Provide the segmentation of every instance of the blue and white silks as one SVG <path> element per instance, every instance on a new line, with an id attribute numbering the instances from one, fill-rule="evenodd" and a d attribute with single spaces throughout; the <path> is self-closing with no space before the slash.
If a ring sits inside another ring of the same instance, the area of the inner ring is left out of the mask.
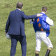
<path id="1" fill-rule="evenodd" d="M 43 15 L 42 16 L 35 18 L 34 23 L 33 21 L 33 25 L 35 32 L 40 31 L 46 31 L 46 36 L 48 37 L 50 33 L 50 26 L 46 21 L 47 15 L 43 13 L 39 13 Z"/>

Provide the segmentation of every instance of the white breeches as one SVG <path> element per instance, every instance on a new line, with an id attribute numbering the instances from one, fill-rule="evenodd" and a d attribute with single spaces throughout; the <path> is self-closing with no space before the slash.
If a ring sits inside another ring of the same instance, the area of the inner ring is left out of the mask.
<path id="1" fill-rule="evenodd" d="M 46 36 L 46 32 L 42 32 L 38 31 L 37 33 L 36 31 L 36 51 L 40 51 L 41 45 L 41 41 L 42 41 L 46 44 L 48 48 L 53 48 L 53 46 L 49 38 L 47 37 Z"/>

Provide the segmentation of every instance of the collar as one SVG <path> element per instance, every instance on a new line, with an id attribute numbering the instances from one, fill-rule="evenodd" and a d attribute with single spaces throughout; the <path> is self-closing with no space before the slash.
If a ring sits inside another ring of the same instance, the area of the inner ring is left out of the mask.
<path id="1" fill-rule="evenodd" d="M 17 8 L 17 9 L 21 11 L 21 9 Z"/>
<path id="2" fill-rule="evenodd" d="M 45 12 L 41 12 L 41 13 L 45 14 Z"/>

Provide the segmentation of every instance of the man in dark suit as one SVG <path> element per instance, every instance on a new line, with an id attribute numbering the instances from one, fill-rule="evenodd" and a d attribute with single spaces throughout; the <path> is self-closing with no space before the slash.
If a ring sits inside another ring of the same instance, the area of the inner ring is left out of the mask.
<path id="1" fill-rule="evenodd" d="M 19 41 L 21 45 L 22 52 L 22 56 L 26 56 L 26 38 L 24 28 L 24 23 L 25 19 L 30 19 L 38 17 L 36 16 L 41 16 L 37 14 L 37 15 L 28 16 L 23 13 L 25 12 L 21 11 L 21 10 L 23 6 L 23 3 L 19 2 L 18 2 L 16 6 L 16 10 L 10 12 L 6 25 L 5 32 L 9 34 L 11 38 L 11 47 L 10 56 L 15 56 L 17 43 Z"/>

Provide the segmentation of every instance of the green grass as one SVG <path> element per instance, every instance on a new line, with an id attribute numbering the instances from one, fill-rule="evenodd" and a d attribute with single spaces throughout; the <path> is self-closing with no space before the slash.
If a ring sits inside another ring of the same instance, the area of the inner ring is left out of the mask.
<path id="1" fill-rule="evenodd" d="M 37 1 L 31 0 L 19 0 L 15 1 L 17 0 L 0 0 L 0 56 L 10 56 L 10 52 L 11 42 L 10 40 L 6 39 L 5 32 L 5 27 L 8 16 L 10 12 L 11 11 L 15 9 L 16 9 L 16 5 L 17 1 L 21 1 L 21 3 L 22 1 L 24 5 L 22 10 L 24 11 L 26 15 L 32 15 L 38 13 L 42 12 L 41 11 L 41 7 L 43 6 L 47 6 L 48 7 L 48 11 L 47 14 L 54 22 L 54 26 L 52 27 L 51 28 L 51 32 L 49 37 L 51 40 L 54 47 L 50 54 L 50 56 L 56 56 L 56 24 L 55 26 L 56 23 L 56 0 L 35 0 Z M 26 37 L 27 41 L 27 56 L 34 56 L 35 54 L 35 47 L 36 45 L 35 34 L 34 30 L 32 26 L 29 22 L 29 20 L 25 20 L 25 32 L 27 39 Z M 42 41 L 42 47 L 40 52 L 40 56 L 44 56 L 47 48 L 46 46 Z M 19 42 L 18 42 L 16 54 L 15 56 L 21 56 L 22 55 L 21 52 L 21 47 Z"/>

